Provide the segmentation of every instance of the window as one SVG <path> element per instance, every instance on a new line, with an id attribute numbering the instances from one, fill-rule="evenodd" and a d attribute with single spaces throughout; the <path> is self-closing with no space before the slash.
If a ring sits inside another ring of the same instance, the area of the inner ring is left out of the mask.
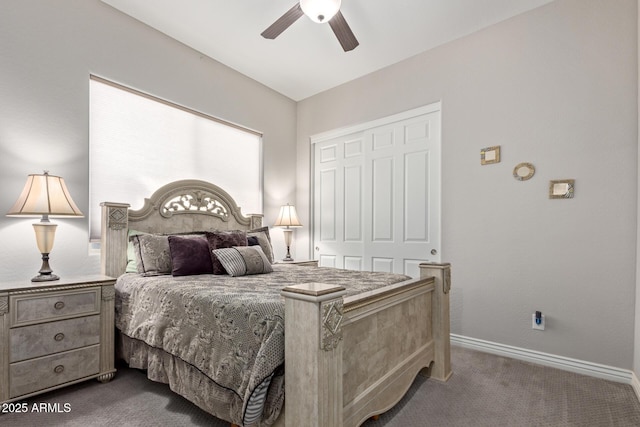
<path id="1" fill-rule="evenodd" d="M 245 215 L 251 213 L 262 213 L 262 142 L 260 133 L 139 92 L 91 75 L 90 86 L 90 174 L 90 237 L 92 241 L 100 241 L 100 203 L 106 201 L 130 203 L 132 209 L 141 209 L 144 198 L 149 196 L 160 187 L 173 181 L 184 179 L 199 179 L 214 183 L 229 193 L 236 201 Z"/>

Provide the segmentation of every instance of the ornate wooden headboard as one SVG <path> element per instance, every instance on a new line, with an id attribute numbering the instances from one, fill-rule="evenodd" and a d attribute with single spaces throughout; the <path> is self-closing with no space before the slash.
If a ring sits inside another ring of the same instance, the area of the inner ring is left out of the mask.
<path id="1" fill-rule="evenodd" d="M 220 230 L 248 230 L 262 227 L 262 214 L 243 215 L 233 198 L 221 188 L 211 183 L 199 180 L 181 180 L 165 185 L 144 200 L 144 206 L 139 210 L 131 210 L 128 203 L 102 202 L 101 234 L 101 272 L 109 276 L 116 277 L 125 272 L 127 260 L 128 229 L 149 233 L 181 233 L 195 231 Z"/>

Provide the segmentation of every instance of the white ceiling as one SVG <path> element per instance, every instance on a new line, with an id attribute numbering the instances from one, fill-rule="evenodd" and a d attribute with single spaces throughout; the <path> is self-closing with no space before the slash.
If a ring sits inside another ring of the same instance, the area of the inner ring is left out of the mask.
<path id="1" fill-rule="evenodd" d="M 292 7 L 297 0 L 101 0 L 108 4 L 179 41 L 297 101 L 349 81 L 516 15 L 548 3 L 553 0 L 343 0 L 341 10 L 360 44 L 355 50 L 345 53 L 327 24 L 316 24 L 304 15 L 273 41 L 265 39 L 259 34 Z"/>

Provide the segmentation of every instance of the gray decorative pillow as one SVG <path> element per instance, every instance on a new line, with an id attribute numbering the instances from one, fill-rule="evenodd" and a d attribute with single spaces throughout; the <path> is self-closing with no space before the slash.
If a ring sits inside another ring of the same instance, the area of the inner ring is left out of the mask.
<path id="1" fill-rule="evenodd" d="M 133 243 L 137 266 L 137 272 L 146 276 L 160 275 L 165 274 L 171 274 L 172 268 L 168 236 L 164 235 L 145 234 L 132 235 L 130 239 Z"/>
<path id="2" fill-rule="evenodd" d="M 274 257 L 268 227 L 262 227 L 264 228 L 248 231 L 247 233 L 247 237 L 253 237 L 257 238 L 259 246 L 261 247 L 268 260 L 272 263 L 274 262 Z"/>
<path id="3" fill-rule="evenodd" d="M 271 264 L 265 255 L 260 246 L 243 246 L 239 247 L 216 249 L 213 252 L 229 275 L 234 276 L 239 276 L 268 273 L 273 271 Z"/>
<path id="4" fill-rule="evenodd" d="M 264 226 L 256 229 L 248 230 L 247 233 L 252 233 L 263 232 L 266 236 L 270 243 L 271 241 L 270 234 L 268 226 Z"/>

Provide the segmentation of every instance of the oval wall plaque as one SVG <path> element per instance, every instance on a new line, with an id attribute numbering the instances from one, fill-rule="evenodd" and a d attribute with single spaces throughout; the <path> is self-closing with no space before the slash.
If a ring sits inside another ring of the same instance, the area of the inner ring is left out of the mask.
<path id="1" fill-rule="evenodd" d="M 521 163 L 515 166 L 513 173 L 514 178 L 518 180 L 523 181 L 530 179 L 535 173 L 535 167 L 530 163 Z"/>

